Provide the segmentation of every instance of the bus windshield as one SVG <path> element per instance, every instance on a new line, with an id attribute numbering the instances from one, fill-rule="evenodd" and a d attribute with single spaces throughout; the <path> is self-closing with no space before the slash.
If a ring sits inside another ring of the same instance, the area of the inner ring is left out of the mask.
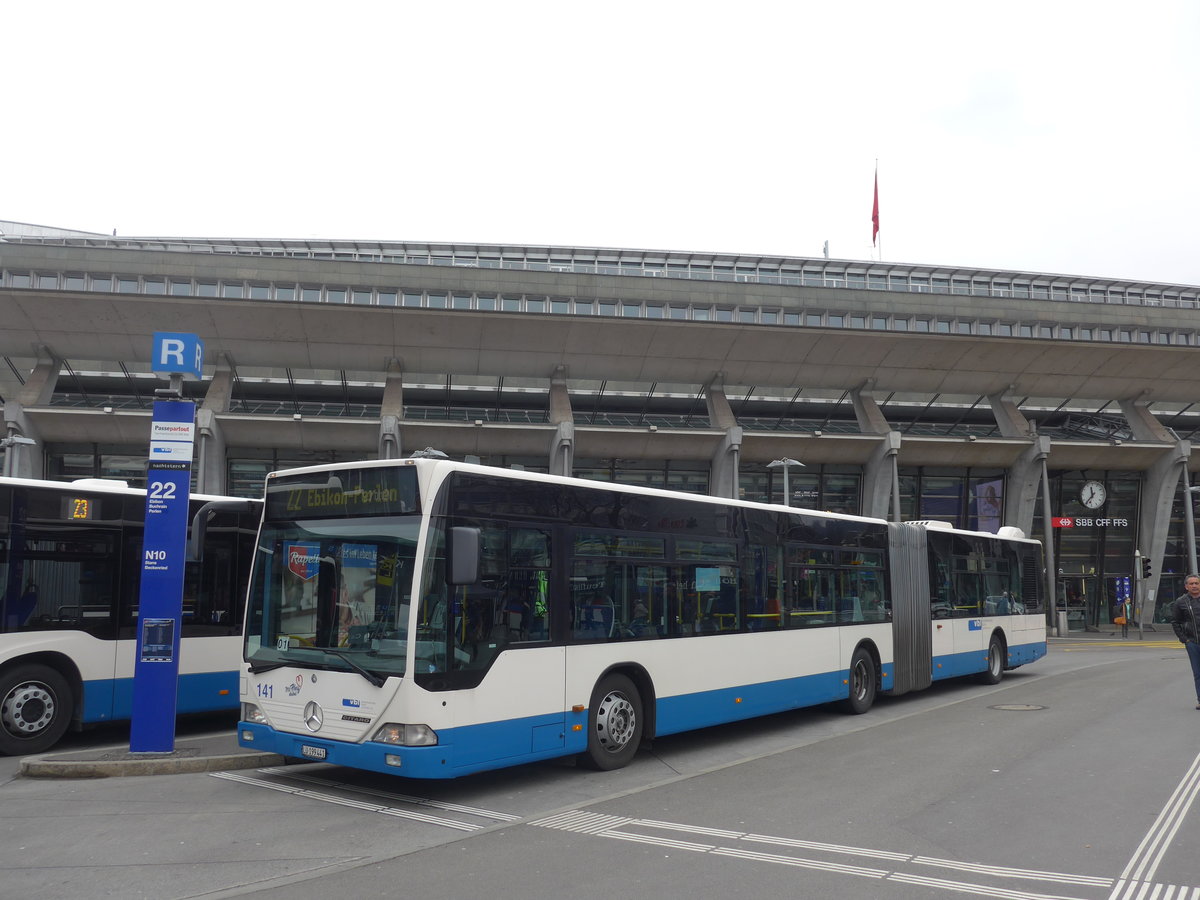
<path id="1" fill-rule="evenodd" d="M 391 516 L 374 518 L 265 523 L 260 536 L 248 606 L 245 657 L 255 672 L 289 664 L 357 672 L 369 681 L 405 673 L 412 577 L 420 516 Z"/>

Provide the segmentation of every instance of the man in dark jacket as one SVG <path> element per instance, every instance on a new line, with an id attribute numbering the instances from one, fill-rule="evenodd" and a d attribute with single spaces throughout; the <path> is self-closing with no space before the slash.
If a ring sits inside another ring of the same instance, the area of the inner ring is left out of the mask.
<path id="1" fill-rule="evenodd" d="M 1178 639 L 1183 642 L 1188 654 L 1194 679 L 1197 699 L 1196 709 L 1200 710 L 1200 627 L 1197 623 L 1200 618 L 1200 575 L 1192 574 L 1185 579 L 1185 592 L 1171 605 L 1171 624 Z"/>

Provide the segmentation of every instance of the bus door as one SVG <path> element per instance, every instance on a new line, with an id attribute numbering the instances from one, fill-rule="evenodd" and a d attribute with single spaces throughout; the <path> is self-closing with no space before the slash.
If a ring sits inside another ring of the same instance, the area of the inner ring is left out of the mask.
<path id="1" fill-rule="evenodd" d="M 561 599 L 552 597 L 554 543 L 552 529 L 504 522 L 476 521 L 482 540 L 480 580 L 473 585 L 446 584 L 445 531 L 441 527 L 430 531 L 417 623 L 416 684 L 430 691 L 463 690 L 463 698 L 452 705 L 453 724 L 471 736 L 457 745 L 454 752 L 458 764 L 468 767 L 499 760 L 561 750 L 566 740 L 565 649 L 550 640 L 562 627 L 556 619 L 563 615 Z"/>
<path id="2" fill-rule="evenodd" d="M 984 617 L 986 609 L 986 578 L 989 560 L 976 551 L 953 558 L 954 572 L 953 593 L 955 622 L 955 652 L 961 663 L 970 666 L 972 661 L 978 661 L 982 653 L 986 652 L 991 630 L 984 627 Z"/>
<path id="3" fill-rule="evenodd" d="M 948 677 L 946 667 L 955 650 L 956 613 L 954 599 L 953 579 L 949 549 L 944 540 L 944 535 L 929 533 L 927 538 L 931 552 L 929 556 L 930 574 L 930 607 L 932 635 L 933 678 Z"/>

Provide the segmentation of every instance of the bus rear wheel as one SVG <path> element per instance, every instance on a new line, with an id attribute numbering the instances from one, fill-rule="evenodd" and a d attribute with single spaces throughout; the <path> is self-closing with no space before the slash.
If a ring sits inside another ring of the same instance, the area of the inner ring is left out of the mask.
<path id="1" fill-rule="evenodd" d="M 987 669 L 976 677 L 981 683 L 991 685 L 999 683 L 1003 678 L 1005 658 L 1005 649 L 1003 640 L 997 635 L 993 635 L 990 640 L 987 657 Z"/>
<path id="2" fill-rule="evenodd" d="M 644 724 L 642 701 L 638 690 L 628 676 L 613 674 L 603 678 L 594 689 L 589 707 L 589 729 L 587 749 L 579 761 L 588 768 L 607 771 L 623 767 L 633 759 L 640 745 Z"/>
<path id="3" fill-rule="evenodd" d="M 12 756 L 43 752 L 57 743 L 69 726 L 72 714 L 73 700 L 70 688 L 65 678 L 55 670 L 39 663 L 19 666 L 0 675 L 0 754 Z"/>
<path id="4" fill-rule="evenodd" d="M 844 705 L 847 712 L 857 715 L 867 712 L 873 704 L 877 690 L 877 671 L 873 656 L 866 648 L 857 647 L 852 657 L 849 673 L 849 695 Z"/>

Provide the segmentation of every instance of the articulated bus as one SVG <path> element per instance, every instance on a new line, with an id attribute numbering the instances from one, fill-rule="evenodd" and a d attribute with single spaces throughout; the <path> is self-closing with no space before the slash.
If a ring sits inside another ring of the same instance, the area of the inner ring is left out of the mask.
<path id="1" fill-rule="evenodd" d="M 1014 529 L 999 535 L 836 514 L 426 459 L 408 459 L 294 469 L 269 475 L 246 616 L 240 745 L 293 757 L 418 778 L 444 778 L 572 754 L 588 767 L 610 770 L 627 764 L 645 739 L 811 705 L 839 702 L 851 713 L 867 712 L 879 691 L 898 695 L 946 678 L 971 675 L 994 685 L 1005 672 L 1046 654 L 1041 547 Z"/>
<path id="2" fill-rule="evenodd" d="M 122 482 L 93 479 L 62 483 L 0 477 L 0 754 L 17 755 L 41 752 L 53 746 L 69 728 L 130 719 L 146 502 L 144 490 L 130 489 Z M 179 714 L 238 709 L 241 660 L 242 614 L 261 502 L 193 495 L 190 504 L 192 539 L 185 574 L 177 710 Z"/>

